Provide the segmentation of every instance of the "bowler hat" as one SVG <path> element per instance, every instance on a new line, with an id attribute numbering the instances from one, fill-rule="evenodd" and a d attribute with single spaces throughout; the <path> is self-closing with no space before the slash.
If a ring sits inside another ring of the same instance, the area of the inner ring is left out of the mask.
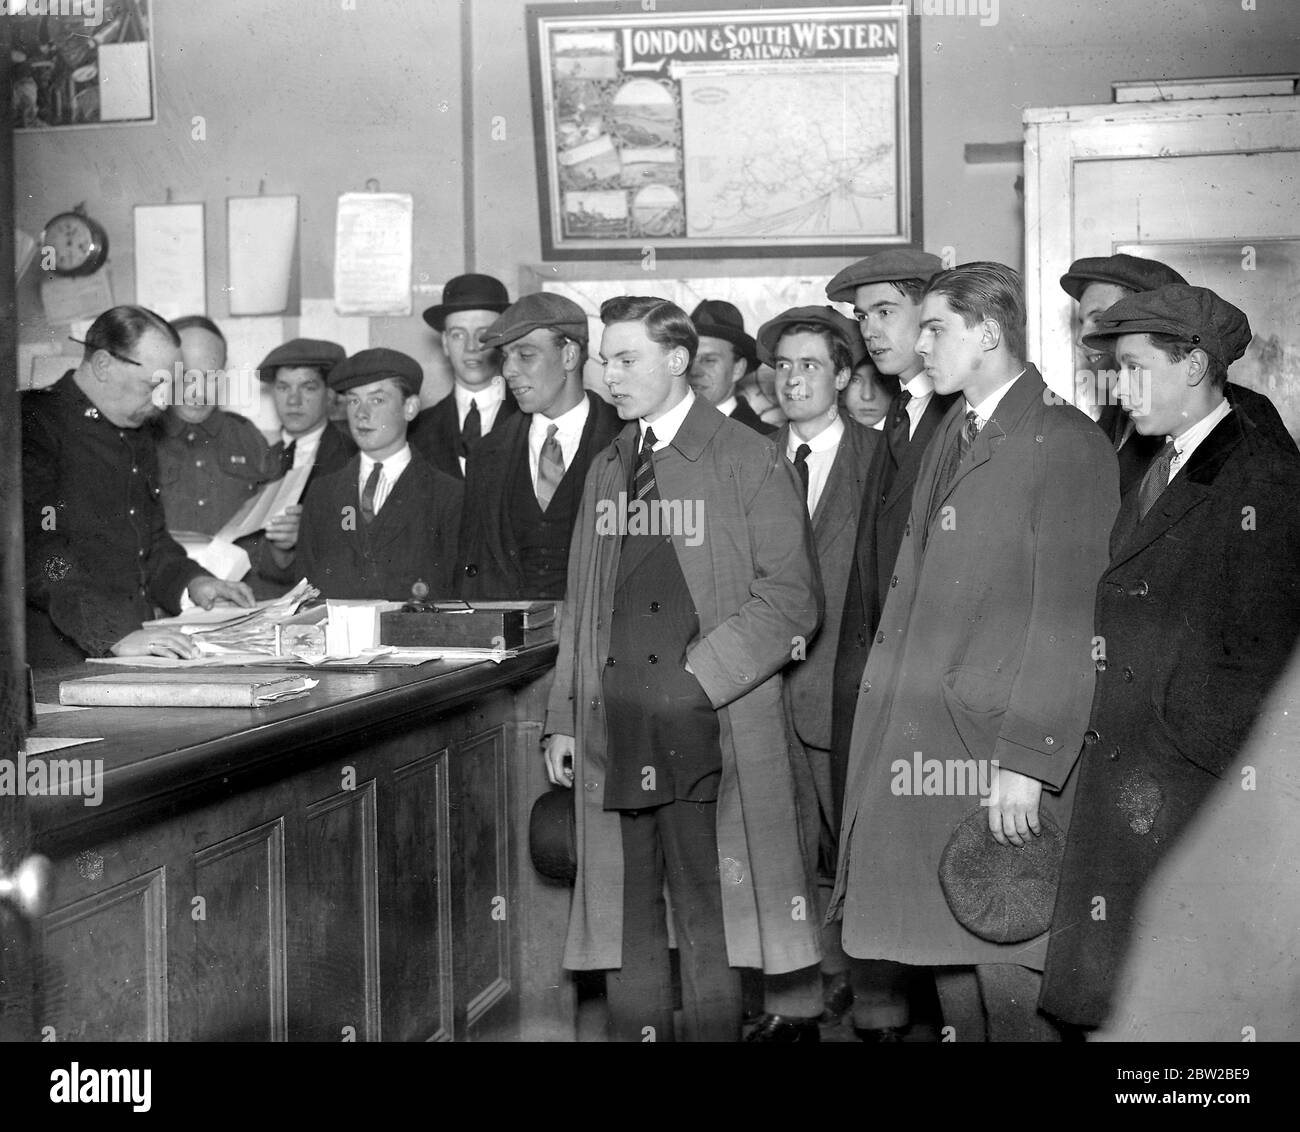
<path id="1" fill-rule="evenodd" d="M 704 300 L 697 305 L 690 317 L 699 337 L 711 337 L 727 341 L 747 363 L 747 373 L 757 369 L 758 361 L 755 339 L 745 332 L 743 316 L 737 307 L 723 300 Z"/>
<path id="2" fill-rule="evenodd" d="M 1081 301 L 1083 293 L 1089 284 L 1097 282 L 1117 285 L 1135 292 L 1149 291 L 1171 284 L 1186 284 L 1185 278 L 1171 267 L 1159 261 L 1146 259 L 1123 253 L 1118 253 L 1110 256 L 1081 258 L 1074 261 L 1067 272 L 1060 279 L 1060 285 L 1075 301 Z"/>
<path id="3" fill-rule="evenodd" d="M 589 336 L 587 315 L 575 302 L 562 295 L 543 291 L 524 296 L 506 309 L 483 333 L 483 346 L 496 348 L 516 340 L 537 329 L 551 329 L 585 345 Z"/>
<path id="4" fill-rule="evenodd" d="M 826 287 L 827 297 L 833 301 L 854 303 L 857 288 L 866 284 L 916 279 L 926 284 L 933 276 L 943 270 L 943 263 L 937 256 L 913 248 L 896 248 L 877 253 L 847 266 L 834 276 Z"/>
<path id="5" fill-rule="evenodd" d="M 260 364 L 258 371 L 259 379 L 264 382 L 272 382 L 278 369 L 284 367 L 317 367 L 327 376 L 332 368 L 347 356 L 344 347 L 331 341 L 305 338 L 296 338 L 273 349 Z"/>
<path id="6" fill-rule="evenodd" d="M 442 303 L 423 310 L 422 317 L 429 326 L 440 332 L 444 329 L 446 316 L 454 312 L 470 310 L 504 311 L 510 304 L 507 290 L 501 282 L 492 276 L 471 273 L 453 277 L 444 287 Z"/>
<path id="7" fill-rule="evenodd" d="M 423 372 L 419 363 L 405 353 L 387 348 L 372 348 L 358 352 L 336 365 L 329 375 L 329 384 L 332 389 L 341 393 L 356 387 L 373 383 L 388 378 L 394 380 L 406 396 L 418 395 L 423 381 Z"/>
<path id="8" fill-rule="evenodd" d="M 577 865 L 576 836 L 573 789 L 550 789 L 536 800 L 530 812 L 529 831 L 529 847 L 531 859 L 535 869 L 548 878 L 572 884 L 576 880 Z"/>
<path id="9" fill-rule="evenodd" d="M 1039 809 L 1040 834 L 1030 834 L 1023 847 L 999 844 L 990 832 L 987 807 L 979 806 L 961 821 L 942 852 L 938 875 L 944 896 L 957 922 L 980 938 L 997 943 L 1018 943 L 1045 933 L 1051 922 L 1064 847 L 1064 836 L 1051 814 Z"/>
<path id="10" fill-rule="evenodd" d="M 789 309 L 764 324 L 758 331 L 757 342 L 759 359 L 766 364 L 773 365 L 775 351 L 780 339 L 789 327 L 797 324 L 810 323 L 826 327 L 847 346 L 851 355 L 851 364 L 854 369 L 866 358 L 866 350 L 856 324 L 830 306 L 805 306 Z"/>
<path id="11" fill-rule="evenodd" d="M 1125 296 L 1099 316 L 1095 329 L 1084 338 L 1084 344 L 1094 349 L 1110 349 L 1110 340 L 1124 334 L 1155 333 L 1174 335 L 1200 348 L 1227 367 L 1243 355 L 1252 338 L 1252 333 L 1246 314 L 1208 289 L 1184 284 L 1171 284 L 1155 290 Z"/>

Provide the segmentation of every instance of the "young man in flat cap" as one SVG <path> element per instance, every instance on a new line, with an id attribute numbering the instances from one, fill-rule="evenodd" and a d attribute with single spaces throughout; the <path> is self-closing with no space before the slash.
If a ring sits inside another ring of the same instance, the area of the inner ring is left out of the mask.
<path id="1" fill-rule="evenodd" d="M 945 1022 L 959 1040 L 1055 1040 L 1057 1031 L 1036 1010 L 1047 933 L 1022 944 L 993 942 L 965 928 L 949 907 L 938 877 L 941 854 L 963 818 L 981 812 L 995 841 L 1020 846 L 1040 832 L 1040 805 L 1065 826 L 1070 798 L 1059 797 L 1082 741 L 1094 682 L 1090 656 L 1093 600 L 1118 502 L 1115 453 L 1085 413 L 1051 399 L 1037 370 L 1025 361 L 1025 306 L 1019 273 L 998 263 L 971 263 L 937 274 L 926 286 L 917 348 L 938 392 L 960 394 L 921 464 L 904 537 L 857 699 L 832 915 L 843 914 L 843 948 L 849 955 L 933 967 Z M 939 785 L 909 769 L 927 760 L 941 769 Z"/>
<path id="2" fill-rule="evenodd" d="M 277 550 L 277 564 L 297 577 L 305 577 L 327 598 L 383 599 L 401 601 L 447 598 L 454 593 L 453 576 L 464 486 L 428 465 L 407 443 L 407 427 L 419 411 L 418 393 L 423 379 L 421 366 L 411 357 L 392 349 L 376 348 L 359 352 L 331 369 L 330 385 L 346 402 L 348 424 L 359 451 L 342 469 L 320 480 L 305 501 L 297 549 L 290 555 Z"/>
<path id="3" fill-rule="evenodd" d="M 22 394 L 22 467 L 26 600 L 26 657 L 36 667 L 79 662 L 88 657 L 155 655 L 193 658 L 199 650 L 179 631 L 141 627 L 161 607 L 169 614 L 179 613 L 183 598 L 208 608 L 218 599 L 251 606 L 254 596 L 243 583 L 222 581 L 207 574 L 167 533 L 159 492 L 154 439 L 145 425 L 159 411 L 153 396 L 180 360 L 180 340 L 175 330 L 154 311 L 134 306 L 119 306 L 102 313 L 87 331 L 81 363 L 50 387 Z"/>
<path id="4" fill-rule="evenodd" d="M 915 346 L 919 332 L 921 298 L 925 285 L 943 267 L 938 257 L 915 249 L 898 249 L 872 255 L 843 269 L 826 286 L 829 299 L 852 304 L 868 354 L 880 373 L 897 378 L 900 387 L 887 415 L 883 440 L 874 453 L 856 531 L 856 542 L 845 593 L 833 678 L 831 765 L 838 827 L 849 756 L 849 743 L 861 680 L 890 584 L 911 503 L 913 487 L 923 457 L 956 394 L 936 393 Z M 863 1041 L 898 1041 L 911 1022 L 908 991 L 911 974 L 901 965 L 880 961 L 850 962 L 851 988 L 841 982 L 830 991 L 827 1004 L 831 1015 L 843 1012 L 853 1002 L 853 1027 Z"/>
<path id="5" fill-rule="evenodd" d="M 188 316 L 171 322 L 180 337 L 186 380 L 179 396 L 174 396 L 158 426 L 157 449 L 162 500 L 169 530 L 215 535 L 251 496 L 279 473 L 278 463 L 272 466 L 271 453 L 260 431 L 250 420 L 218 405 L 220 379 L 226 365 L 226 342 L 218 326 L 203 316 Z"/>
<path id="6" fill-rule="evenodd" d="M 742 394 L 736 393 L 738 383 L 757 368 L 758 362 L 754 339 L 744 331 L 743 316 L 733 304 L 719 300 L 703 300 L 692 313 L 691 318 L 699 337 L 699 345 L 689 376 L 690 384 L 694 392 L 712 404 L 722 413 L 764 435 L 772 434 L 776 427 L 761 420 Z"/>
<path id="7" fill-rule="evenodd" d="M 1117 364 L 1103 345 L 1101 352 L 1085 345 L 1085 340 L 1094 330 L 1100 317 L 1112 304 L 1132 294 L 1154 290 L 1172 284 L 1187 284 L 1179 272 L 1161 262 L 1119 253 L 1104 257 L 1088 257 L 1075 260 L 1060 280 L 1061 287 L 1077 302 L 1076 339 L 1084 372 L 1092 375 L 1091 401 L 1101 409 L 1096 421 L 1114 445 L 1119 463 L 1121 496 L 1142 478 L 1160 446 L 1158 437 L 1145 436 L 1134 428 L 1133 421 L 1113 393 Z M 1243 409 L 1275 442 L 1292 449 L 1296 448 L 1270 398 L 1244 386 L 1229 383 L 1225 389 L 1229 400 Z"/>
<path id="8" fill-rule="evenodd" d="M 797 739 L 793 763 L 806 865 L 818 881 L 817 923 L 822 924 L 834 879 L 838 825 L 831 785 L 830 767 L 832 678 L 844 599 L 868 477 L 879 436 L 839 411 L 839 394 L 866 353 L 855 323 L 826 305 L 788 309 L 758 330 L 758 355 L 776 371 L 775 393 L 788 421 L 773 439 L 794 467 L 802 482 L 825 594 L 825 613 L 818 637 L 797 650 L 784 674 L 786 703 Z M 765 981 L 765 1015 L 747 1037 L 750 1042 L 818 1041 L 825 996 L 846 980 L 847 962 L 839 946 L 839 925 L 822 927 L 823 963 Z"/>
<path id="9" fill-rule="evenodd" d="M 1261 425 L 1223 395 L 1229 366 L 1244 354 L 1252 334 L 1245 314 L 1207 289 L 1176 284 L 1122 298 L 1100 315 L 1084 344 L 1113 354 L 1121 366 L 1116 391 L 1139 433 L 1164 442 L 1138 486 L 1126 496 L 1110 539 L 1110 561 L 1096 592 L 1096 687 L 1077 777 L 1075 804 L 1057 897 L 1042 998 L 1043 1009 L 1067 1022 L 1092 1028 L 1106 1021 L 1145 884 L 1218 783 L 1232 777 L 1234 761 L 1300 637 L 1300 456 L 1271 442 Z"/>
<path id="10" fill-rule="evenodd" d="M 583 369 L 587 355 L 588 323 L 586 315 L 571 299 L 541 291 L 524 297 L 501 314 L 485 331 L 484 347 L 504 352 L 503 376 L 520 411 L 509 416 L 480 441 L 466 477 L 466 496 L 457 577 L 461 596 L 467 600 L 562 600 L 566 593 L 569 548 L 587 471 L 593 457 L 613 440 L 621 427 L 616 409 L 583 386 Z"/>
<path id="11" fill-rule="evenodd" d="M 483 342 L 485 331 L 511 304 L 504 284 L 485 274 L 466 274 L 452 278 L 444 287 L 443 302 L 423 311 L 424 321 L 441 336 L 441 345 L 453 372 L 452 393 L 418 415 L 410 431 L 411 443 L 432 466 L 459 480 L 464 480 L 468 454 L 478 441 L 518 409 L 501 376 L 499 351 Z"/>
<path id="12" fill-rule="evenodd" d="M 548 778 L 557 785 L 574 788 L 579 860 L 564 962 L 572 970 L 605 970 L 613 1038 L 626 1041 L 673 1041 L 672 987 L 664 899 L 666 880 L 681 960 L 684 1034 L 688 1040 L 739 1040 L 741 1005 L 737 967 L 756 967 L 776 975 L 807 968 L 820 960 L 815 889 L 802 859 L 780 673 L 798 640 L 809 640 L 818 626 L 822 598 L 798 476 L 772 443 L 726 417 L 690 390 L 687 379 L 698 336 L 683 310 L 660 298 L 623 296 L 602 305 L 604 378 L 626 428 L 590 467 L 570 559 L 570 586 L 546 726 Z"/>

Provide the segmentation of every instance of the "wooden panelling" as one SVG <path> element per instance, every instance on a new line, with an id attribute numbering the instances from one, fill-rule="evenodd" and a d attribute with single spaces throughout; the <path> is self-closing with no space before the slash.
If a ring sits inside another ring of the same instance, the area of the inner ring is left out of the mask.
<path id="1" fill-rule="evenodd" d="M 383 941 L 384 1040 L 450 1041 L 453 1037 L 452 897 L 448 766 L 449 754 L 446 748 L 397 767 L 392 778 L 390 827 L 381 841 L 381 860 L 385 882 L 381 890 L 381 937 Z"/>
<path id="2" fill-rule="evenodd" d="M 44 1000 L 38 1012 L 43 1037 L 63 1041 L 138 1040 L 163 1041 L 168 1039 L 165 873 L 161 867 L 111 886 L 48 915 L 44 919 L 42 978 Z"/>
<path id="3" fill-rule="evenodd" d="M 302 950 L 295 958 L 290 1028 L 293 1040 L 379 1040 L 380 1030 L 379 937 L 377 854 L 376 783 L 371 779 L 307 806 L 306 817 L 304 873 L 290 889 L 290 914 L 299 926 Z"/>
<path id="4" fill-rule="evenodd" d="M 455 880 L 459 903 L 456 925 L 456 1001 L 464 1010 L 465 1037 L 473 1037 L 501 1025 L 498 1018 L 485 1023 L 485 1015 L 510 994 L 512 985 L 511 936 L 512 895 L 509 880 L 509 833 L 505 727 L 499 726 L 460 743 L 452 769 L 455 781 L 452 828 Z"/>
<path id="5" fill-rule="evenodd" d="M 279 818 L 202 849 L 193 855 L 193 897 L 201 899 L 202 918 L 190 913 L 194 943 L 189 984 L 203 1008 L 196 1010 L 181 1009 L 174 1037 L 210 1040 L 285 1041 L 288 1033 L 288 1008 L 284 820 Z M 183 980 L 173 973 L 172 1004 L 177 1007 Z"/>

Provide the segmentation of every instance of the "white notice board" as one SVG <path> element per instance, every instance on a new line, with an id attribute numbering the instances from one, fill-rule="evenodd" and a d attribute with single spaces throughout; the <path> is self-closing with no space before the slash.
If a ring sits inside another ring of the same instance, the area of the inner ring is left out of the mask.
<path id="1" fill-rule="evenodd" d="M 186 204 L 141 205 L 134 208 L 134 237 L 136 302 L 170 320 L 192 314 L 206 315 L 206 271 L 203 203 Z"/>
<path id="2" fill-rule="evenodd" d="M 403 193 L 362 192 L 341 194 L 338 201 L 334 282 L 334 303 L 339 315 L 406 316 L 412 312 L 411 292 L 413 196 Z"/>

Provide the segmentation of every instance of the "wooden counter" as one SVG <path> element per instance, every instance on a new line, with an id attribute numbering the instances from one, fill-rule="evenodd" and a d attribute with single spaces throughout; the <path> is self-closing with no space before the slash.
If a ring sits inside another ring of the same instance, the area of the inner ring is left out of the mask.
<path id="1" fill-rule="evenodd" d="M 56 861 L 53 900 L 43 931 L 43 1037 L 59 1040 L 454 1040 L 519 1036 L 521 943 L 529 916 L 519 892 L 538 883 L 526 861 L 527 811 L 536 792 L 543 697 L 556 650 L 550 643 L 503 662 L 315 674 L 321 683 L 305 698 L 261 709 L 94 709 L 40 716 L 35 737 L 103 737 L 104 741 L 54 752 L 49 758 L 102 760 L 102 800 L 92 807 L 75 795 L 29 799 L 36 849 Z M 59 679 L 124 668 L 80 667 L 37 674 L 38 700 L 55 703 Z"/>

